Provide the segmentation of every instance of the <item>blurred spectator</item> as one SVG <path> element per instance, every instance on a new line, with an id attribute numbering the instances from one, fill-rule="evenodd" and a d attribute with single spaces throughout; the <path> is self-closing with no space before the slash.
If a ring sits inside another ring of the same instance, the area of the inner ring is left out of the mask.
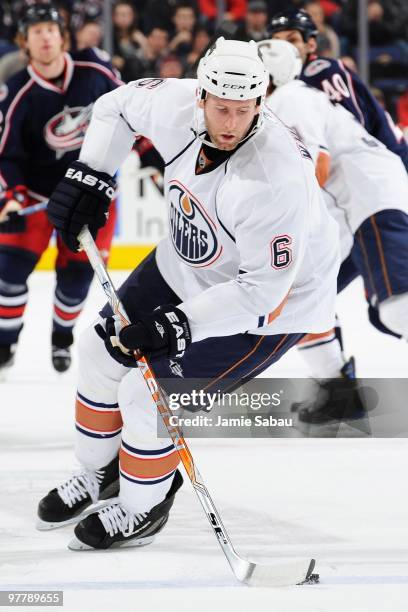
<path id="1" fill-rule="evenodd" d="M 176 7 L 181 4 L 191 6 L 195 14 L 198 15 L 198 0 L 147 0 L 144 8 L 143 17 L 143 31 L 146 32 L 150 31 L 155 26 L 159 26 L 171 32 L 173 27 L 172 17 L 173 17 Z M 139 0 L 133 0 L 136 2 Z"/>
<path id="2" fill-rule="evenodd" d="M 120 71 L 125 73 L 128 68 L 129 61 L 137 56 L 137 50 L 145 44 L 145 37 L 138 28 L 137 15 L 136 11 L 131 2 L 124 0 L 120 0 L 113 6 L 112 18 L 114 35 L 112 64 Z M 124 65 L 128 62 L 128 66 Z"/>
<path id="3" fill-rule="evenodd" d="M 376 45 L 380 46 L 394 43 L 399 40 L 406 41 L 408 37 L 408 2 L 405 0 L 368 0 L 369 41 L 371 45 Z M 357 42 L 357 20 L 358 0 L 348 0 L 338 18 L 338 26 L 341 34 L 347 37 L 354 46 Z"/>
<path id="4" fill-rule="evenodd" d="M 162 59 L 159 64 L 159 71 L 158 76 L 161 78 L 181 78 L 183 75 L 183 65 L 179 58 L 175 54 L 170 54 Z"/>
<path id="5" fill-rule="evenodd" d="M 332 28 L 325 23 L 325 16 L 319 0 L 306 0 L 303 5 L 304 10 L 310 15 L 317 27 L 318 33 L 316 40 L 317 44 L 317 55 L 325 57 L 330 57 L 335 58 L 339 57 L 340 51 L 340 43 L 336 33 Z"/>
<path id="6" fill-rule="evenodd" d="M 122 79 L 127 82 L 145 77 L 154 77 L 159 74 L 160 62 L 164 56 L 168 53 L 168 40 L 169 36 L 167 31 L 161 27 L 153 27 L 146 37 L 145 43 L 140 48 L 136 50 L 135 55 L 126 59 L 121 72 Z"/>
<path id="7" fill-rule="evenodd" d="M 93 48 L 97 47 L 100 48 L 102 44 L 103 34 L 103 30 L 99 22 L 95 21 L 85 21 L 75 35 L 76 41 L 76 50 L 80 51 L 81 50 L 89 47 Z"/>
<path id="8" fill-rule="evenodd" d="M 17 16 L 23 5 L 23 2 L 13 2 L 6 0 L 2 0 L 0 3 L 0 57 L 9 53 L 17 50 L 17 46 L 13 42 L 17 32 L 16 24 L 17 20 Z"/>
<path id="9" fill-rule="evenodd" d="M 26 53 L 22 49 L 18 49 L 7 53 L 0 58 L 0 85 L 4 83 L 15 74 L 27 66 L 28 60 Z"/>
<path id="10" fill-rule="evenodd" d="M 202 22 L 213 30 L 217 24 L 223 21 L 231 21 L 236 22 L 243 21 L 245 18 L 247 10 L 247 0 L 225 0 L 226 12 L 222 15 L 218 14 L 217 0 L 198 0 L 200 16 Z"/>
<path id="11" fill-rule="evenodd" d="M 60 4 L 64 5 L 71 14 L 71 25 L 75 32 L 85 21 L 94 20 L 101 18 L 103 13 L 103 6 L 104 0 L 61 0 Z"/>
<path id="12" fill-rule="evenodd" d="M 320 0 L 321 5 L 326 19 L 331 19 L 335 15 L 339 13 L 342 9 L 344 2 L 343 0 Z"/>
<path id="13" fill-rule="evenodd" d="M 6 0 L 0 4 L 0 41 L 8 41 L 13 38 L 13 34 L 12 30 L 14 21 L 13 17 L 13 13 L 11 3 Z"/>
<path id="14" fill-rule="evenodd" d="M 263 0 L 250 0 L 248 5 L 244 23 L 239 26 L 234 36 L 235 39 L 245 41 L 253 40 L 258 41 L 268 38 L 266 29 L 268 22 L 268 10 L 267 3 Z"/>
<path id="15" fill-rule="evenodd" d="M 139 58 L 144 62 L 145 68 L 146 76 L 156 76 L 158 67 L 159 60 L 168 52 L 169 36 L 168 31 L 161 27 L 154 27 L 146 37 L 146 43 L 143 50 L 141 48 L 138 53 Z"/>
<path id="16" fill-rule="evenodd" d="M 192 50 L 188 55 L 186 59 L 185 74 L 186 78 L 196 78 L 196 66 L 199 60 L 204 53 L 210 41 L 210 35 L 207 29 L 203 27 L 199 27 L 196 31 L 193 42 L 193 46 Z"/>
<path id="17" fill-rule="evenodd" d="M 179 56 L 186 56 L 191 52 L 193 47 L 194 31 L 196 20 L 196 16 L 194 10 L 191 5 L 183 3 L 175 7 L 172 19 L 174 28 L 173 35 L 170 41 L 169 46 L 170 51 L 177 54 Z"/>

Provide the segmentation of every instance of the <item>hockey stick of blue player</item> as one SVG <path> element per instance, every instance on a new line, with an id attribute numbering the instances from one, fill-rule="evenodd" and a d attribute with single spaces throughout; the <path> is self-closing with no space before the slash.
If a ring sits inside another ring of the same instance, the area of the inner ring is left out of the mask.
<path id="1" fill-rule="evenodd" d="M 47 208 L 48 202 L 49 201 L 42 202 L 14 211 L 9 212 L 6 218 L 0 221 L 0 223 L 7 221 L 14 216 L 25 217 L 38 212 L 43 211 Z"/>
<path id="2" fill-rule="evenodd" d="M 22 208 L 14 212 L 19 216 L 28 216 L 34 213 L 42 211 L 46 209 L 48 204 L 48 201 L 44 202 L 42 202 L 23 208 Z"/>
<path id="3" fill-rule="evenodd" d="M 287 586 L 318 581 L 318 575 L 312 573 L 315 563 L 314 559 L 282 564 L 268 565 L 247 560 L 237 554 L 222 521 L 219 513 L 202 478 L 180 429 L 176 426 L 171 425 L 169 419 L 171 413 L 164 395 L 146 358 L 135 352 L 135 358 L 157 409 L 160 414 L 203 508 L 215 535 L 227 559 L 234 574 L 239 581 L 252 586 Z M 78 236 L 78 241 L 85 252 L 107 297 L 113 313 L 118 316 L 124 326 L 129 324 L 129 319 L 115 289 L 100 253 L 86 225 Z"/>

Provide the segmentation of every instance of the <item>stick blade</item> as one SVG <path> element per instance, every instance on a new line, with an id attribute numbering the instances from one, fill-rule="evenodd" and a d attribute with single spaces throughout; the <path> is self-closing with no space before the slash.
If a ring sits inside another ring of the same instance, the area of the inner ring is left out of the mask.
<path id="1" fill-rule="evenodd" d="M 305 561 L 293 562 L 288 564 L 272 565 L 267 565 L 255 563 L 251 563 L 251 568 L 247 575 L 243 581 L 250 586 L 266 587 L 292 586 L 307 583 L 312 574 L 315 564 L 315 559 Z"/>

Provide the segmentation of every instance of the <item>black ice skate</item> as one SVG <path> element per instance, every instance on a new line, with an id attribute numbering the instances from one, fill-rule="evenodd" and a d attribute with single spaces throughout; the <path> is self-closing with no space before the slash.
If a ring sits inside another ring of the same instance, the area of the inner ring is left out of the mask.
<path id="1" fill-rule="evenodd" d="M 316 398 L 311 401 L 307 401 L 293 404 L 292 410 L 298 411 L 298 418 L 300 422 L 311 424 L 320 425 L 343 420 L 352 420 L 362 418 L 366 413 L 359 390 L 359 385 L 355 375 L 355 362 L 352 356 L 349 361 L 344 365 L 341 371 L 342 376 L 338 378 L 329 379 L 319 382 L 319 386 Z"/>
<path id="2" fill-rule="evenodd" d="M 65 334 L 57 331 L 53 331 L 51 340 L 52 344 L 51 356 L 54 369 L 58 372 L 62 373 L 68 370 L 72 362 L 70 347 L 73 342 L 73 336 L 72 332 Z"/>
<path id="3" fill-rule="evenodd" d="M 183 480 L 181 473 L 177 470 L 170 488 L 164 500 L 152 508 L 149 512 L 138 514 L 128 512 L 121 504 L 118 499 L 98 512 L 91 513 L 77 525 L 74 530 L 75 536 L 70 542 L 68 546 L 71 550 L 79 551 L 86 550 L 143 546 L 151 543 L 157 533 L 161 531 L 167 522 L 170 510 L 173 504 L 176 492 L 182 486 Z"/>
<path id="4" fill-rule="evenodd" d="M 116 497 L 119 492 L 119 460 L 116 456 L 107 466 L 97 470 L 88 470 L 84 468 L 63 484 L 49 492 L 39 503 L 37 529 L 42 530 L 48 530 L 64 526 L 68 524 L 75 523 L 83 517 L 108 503 L 106 500 Z"/>
<path id="5" fill-rule="evenodd" d="M 6 370 L 13 365 L 14 361 L 14 350 L 13 346 L 9 345 L 0 345 L 0 381 L 5 377 Z"/>

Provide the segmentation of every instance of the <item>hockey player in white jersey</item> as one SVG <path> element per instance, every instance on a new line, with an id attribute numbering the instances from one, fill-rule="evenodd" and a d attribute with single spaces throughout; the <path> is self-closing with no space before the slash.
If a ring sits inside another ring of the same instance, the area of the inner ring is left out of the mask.
<path id="1" fill-rule="evenodd" d="M 277 360 L 307 332 L 323 333 L 333 326 L 339 256 L 337 225 L 328 214 L 314 175 L 313 161 L 303 145 L 281 122 L 263 113 L 264 99 L 269 78 L 254 43 L 219 40 L 199 63 L 198 80 L 144 79 L 131 83 L 97 101 L 79 160 L 71 166 L 49 201 L 49 215 L 67 244 L 76 250 L 78 232 L 86 223 L 94 234 L 104 221 L 97 204 L 107 199 L 114 173 L 127 156 L 137 133 L 148 137 L 165 160 L 165 197 L 169 210 L 169 235 L 134 271 L 118 292 L 132 323 L 117 333 L 110 309 L 106 305 L 98 321 L 84 333 L 80 342 L 79 382 L 76 406 L 76 455 L 83 471 L 49 493 L 39 504 L 40 529 L 78 522 L 85 508 L 102 497 L 107 497 L 116 475 L 114 461 L 119 450 L 120 496 L 102 510 L 93 512 L 77 524 L 71 548 L 78 549 L 147 544 L 165 524 L 177 489 L 181 486 L 177 452 L 169 439 L 157 438 L 155 407 L 132 353 L 137 348 L 150 357 L 155 373 L 167 391 L 172 379 L 210 378 L 209 388 L 223 391 L 253 377 Z"/>
<path id="2" fill-rule="evenodd" d="M 266 40 L 258 44 L 271 79 L 273 92 L 267 99 L 267 105 L 280 119 L 300 136 L 313 157 L 319 182 L 322 187 L 328 209 L 340 227 L 342 262 L 338 282 L 339 292 L 360 273 L 363 277 L 372 312 L 376 311 L 378 320 L 395 334 L 408 339 L 408 183 L 405 169 L 400 159 L 366 131 L 342 105 L 332 104 L 325 94 L 297 79 L 302 67 L 297 49 L 288 42 L 280 40 Z M 345 362 L 340 342 L 333 331 L 326 335 L 308 335 L 299 343 L 315 377 L 327 379 L 316 401 L 299 407 L 299 419 L 310 423 L 322 423 L 332 419 L 359 413 L 360 406 L 357 397 L 355 406 L 349 406 L 350 413 L 345 414 L 343 405 L 331 400 L 330 391 L 339 388 L 335 378 L 343 376 L 353 386 L 354 361 Z"/>

